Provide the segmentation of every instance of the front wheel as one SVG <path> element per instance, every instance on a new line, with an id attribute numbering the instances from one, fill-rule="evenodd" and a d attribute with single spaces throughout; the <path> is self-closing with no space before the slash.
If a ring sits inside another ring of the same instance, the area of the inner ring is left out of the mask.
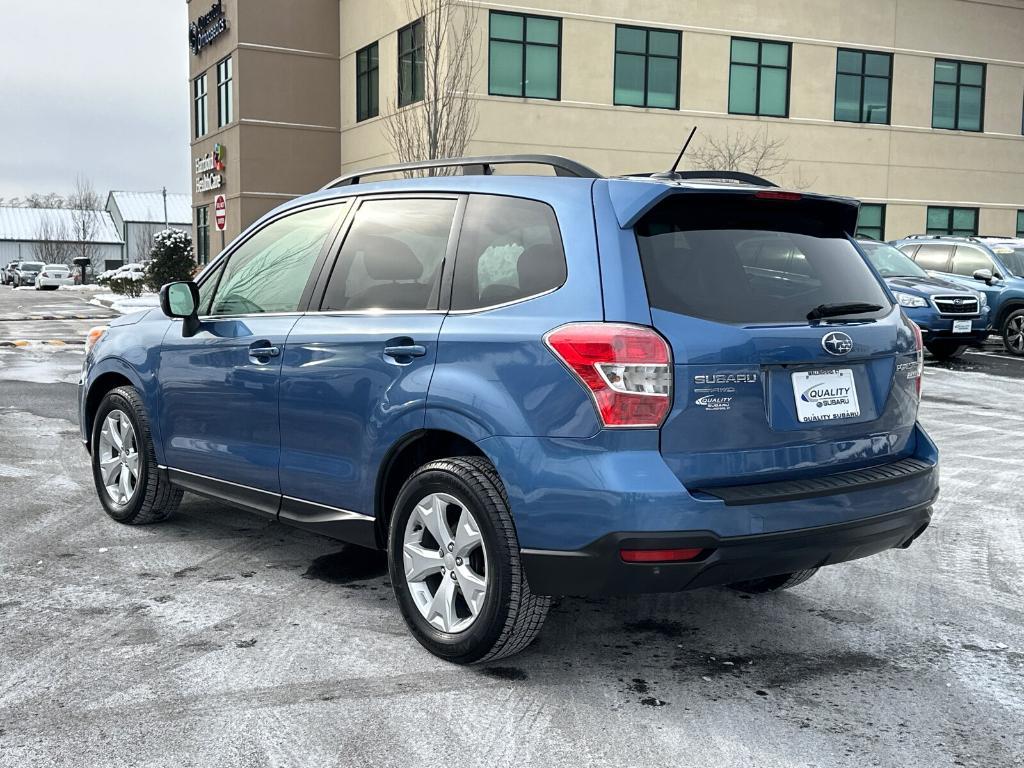
<path id="1" fill-rule="evenodd" d="M 1024 309 L 1020 309 L 1011 313 L 1007 318 L 1003 325 L 1002 332 L 1004 347 L 1008 353 L 1019 356 L 1024 356 Z"/>
<path id="2" fill-rule="evenodd" d="M 176 511 L 184 492 L 172 486 L 159 472 L 145 407 L 137 391 L 131 387 L 118 387 L 105 395 L 94 418 L 91 442 L 91 456 L 94 481 L 100 501 L 108 515 L 119 522 L 131 525 L 145 524 L 163 521 Z"/>
<path id="3" fill-rule="evenodd" d="M 430 652 L 453 663 L 468 664 L 510 656 L 526 648 L 539 634 L 550 605 L 550 598 L 532 595 L 520 562 L 519 545 L 504 486 L 492 464 L 479 457 L 458 457 L 431 462 L 421 467 L 403 485 L 394 508 L 389 531 L 389 566 L 392 584 L 405 621 L 416 639 Z"/>
<path id="4" fill-rule="evenodd" d="M 956 341 L 932 341 L 925 345 L 931 355 L 940 360 L 948 360 L 956 358 L 960 356 L 966 348 L 966 345 Z"/>

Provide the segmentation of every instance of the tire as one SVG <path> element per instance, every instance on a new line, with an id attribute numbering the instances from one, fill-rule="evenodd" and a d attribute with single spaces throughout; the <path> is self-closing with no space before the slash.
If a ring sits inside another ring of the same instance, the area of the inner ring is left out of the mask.
<path id="1" fill-rule="evenodd" d="M 790 589 L 807 581 L 817 572 L 818 568 L 809 569 L 787 574 L 783 574 L 730 584 L 728 588 L 749 594 L 763 594 Z"/>
<path id="2" fill-rule="evenodd" d="M 1024 309 L 1019 309 L 1010 313 L 1003 324 L 1001 333 L 1005 350 L 1012 355 L 1020 356 L 1024 356 Z"/>
<path id="3" fill-rule="evenodd" d="M 141 397 L 133 387 L 119 387 L 108 392 L 101 402 L 94 419 L 91 438 L 91 457 L 94 482 L 100 501 L 108 515 L 118 522 L 130 525 L 140 525 L 165 521 L 176 511 L 184 491 L 175 487 L 159 472 L 147 416 Z M 123 461 L 130 461 L 134 445 L 135 484 L 132 492 L 123 499 L 113 497 L 103 476 L 107 444 L 114 444 L 103 434 L 109 416 L 113 422 L 119 423 L 126 418 L 132 429 L 131 444 L 127 450 L 116 451 L 120 455 L 112 461 L 125 456 L 116 473 L 107 473 L 122 493 L 124 489 L 118 482 L 123 473 L 131 470 Z"/>
<path id="4" fill-rule="evenodd" d="M 966 345 L 956 341 L 933 341 L 925 345 L 930 354 L 934 357 L 940 360 L 950 360 L 959 357 L 966 348 Z"/>
<path id="5" fill-rule="evenodd" d="M 520 562 L 518 541 L 504 486 L 492 464 L 479 457 L 453 457 L 424 464 L 406 480 L 396 500 L 389 528 L 388 558 L 391 580 L 403 616 L 414 637 L 432 654 L 457 664 L 479 663 L 510 656 L 526 648 L 538 636 L 550 606 L 550 597 L 533 595 Z M 419 548 L 440 570 L 420 579 L 407 580 L 406 553 L 410 546 Z M 485 585 L 482 604 L 472 612 L 463 587 L 466 572 L 471 567 L 470 575 L 483 573 Z M 449 522 L 436 540 L 430 523 L 424 522 L 421 503 L 444 496 L 435 509 Z M 453 595 L 452 606 L 462 607 L 462 617 L 454 607 L 447 618 L 437 613 L 430 622 L 426 617 L 444 587 Z M 462 524 L 467 510 L 477 530 L 465 538 L 478 540 L 473 550 L 451 548 L 466 529 Z M 445 545 L 444 538 L 450 535 L 454 523 L 455 537 Z M 466 561 L 452 559 L 459 553 L 466 554 Z M 446 631 L 440 624 L 450 624 L 453 631 Z M 432 552 L 433 544 L 438 546 L 438 554 Z M 442 559 L 446 547 L 450 556 Z M 449 576 L 457 587 L 448 585 Z M 469 621 L 464 629 L 457 625 Z"/>

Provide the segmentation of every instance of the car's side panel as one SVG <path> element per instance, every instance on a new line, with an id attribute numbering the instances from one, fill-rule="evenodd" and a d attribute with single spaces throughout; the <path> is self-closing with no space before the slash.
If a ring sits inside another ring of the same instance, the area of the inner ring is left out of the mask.
<path id="1" fill-rule="evenodd" d="M 649 325 L 651 320 L 645 283 L 633 229 L 623 229 L 618 226 L 607 182 L 599 181 L 593 185 L 593 198 L 603 291 L 605 319 L 611 322 L 624 322 Z"/>

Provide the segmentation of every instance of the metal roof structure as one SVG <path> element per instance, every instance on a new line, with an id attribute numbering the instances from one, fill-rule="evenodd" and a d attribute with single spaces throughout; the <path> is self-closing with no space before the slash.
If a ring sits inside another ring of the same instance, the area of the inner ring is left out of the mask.
<path id="1" fill-rule="evenodd" d="M 76 232 L 75 221 L 76 211 L 64 209 L 29 208 L 0 206 L 0 241 L 29 241 L 52 240 L 62 242 L 81 242 L 81 238 Z M 84 213 L 91 221 L 89 242 L 99 243 L 122 244 L 122 240 L 108 211 L 85 211 Z"/>
<path id="2" fill-rule="evenodd" d="M 163 195 L 161 191 L 143 192 L 122 191 L 114 190 L 109 193 L 106 207 L 108 211 L 112 200 L 125 223 L 144 223 L 163 224 L 165 220 Z M 192 219 L 191 197 L 187 194 L 167 192 L 167 223 L 190 226 Z"/>

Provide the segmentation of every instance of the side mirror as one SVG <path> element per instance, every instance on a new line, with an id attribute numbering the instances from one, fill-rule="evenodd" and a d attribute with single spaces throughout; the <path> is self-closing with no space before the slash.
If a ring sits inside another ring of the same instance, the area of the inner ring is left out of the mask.
<path id="1" fill-rule="evenodd" d="M 199 296 L 198 286 L 193 281 L 168 283 L 161 288 L 159 297 L 161 310 L 167 317 L 183 319 L 182 335 L 187 338 L 195 335 L 199 328 L 198 314 Z"/>
<path id="2" fill-rule="evenodd" d="M 988 269 L 978 269 L 973 274 L 973 279 L 987 283 L 985 284 L 991 285 L 994 278 L 992 271 Z"/>

